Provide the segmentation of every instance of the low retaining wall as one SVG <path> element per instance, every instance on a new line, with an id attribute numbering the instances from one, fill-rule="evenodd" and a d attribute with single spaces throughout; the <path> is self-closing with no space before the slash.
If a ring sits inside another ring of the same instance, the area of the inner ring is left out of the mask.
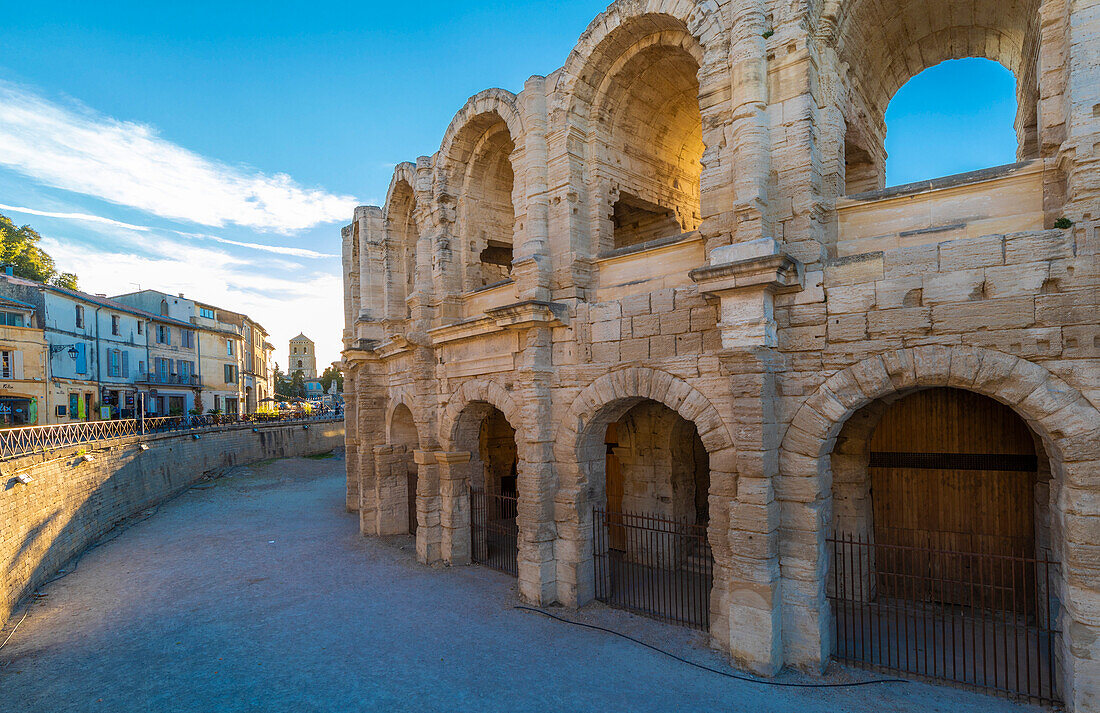
<path id="1" fill-rule="evenodd" d="M 203 477 L 236 466 L 272 458 L 303 456 L 326 452 L 344 445 L 344 424 L 343 420 L 288 424 L 248 424 L 203 430 L 194 435 L 188 432 L 125 437 L 62 448 L 0 463 L 0 627 L 7 621 L 16 605 L 52 576 L 72 558 L 120 522 L 171 497 Z M 30 482 L 22 483 L 18 478 L 29 476 Z"/>

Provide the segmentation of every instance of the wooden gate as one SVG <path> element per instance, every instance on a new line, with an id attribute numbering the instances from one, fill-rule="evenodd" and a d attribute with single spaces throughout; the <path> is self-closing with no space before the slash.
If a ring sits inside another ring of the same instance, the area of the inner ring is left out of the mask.
<path id="1" fill-rule="evenodd" d="M 942 388 L 912 393 L 887 409 L 871 440 L 870 469 L 875 543 L 900 547 L 912 554 L 905 558 L 887 558 L 877 563 L 878 585 L 886 595 L 917 583 L 928 591 L 907 591 L 907 596 L 960 605 L 989 605 L 974 600 L 974 590 L 960 583 L 972 580 L 970 572 L 955 571 L 966 563 L 943 553 L 967 552 L 1004 557 L 1034 558 L 1036 458 L 1032 435 L 1024 422 L 1008 407 L 973 392 Z"/>

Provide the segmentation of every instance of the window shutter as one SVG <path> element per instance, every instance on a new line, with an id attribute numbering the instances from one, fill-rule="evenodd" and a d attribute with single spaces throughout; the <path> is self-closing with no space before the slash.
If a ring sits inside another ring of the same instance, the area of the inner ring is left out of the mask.
<path id="1" fill-rule="evenodd" d="M 122 352 L 122 377 L 127 378 L 129 377 L 128 368 L 128 352 Z"/>
<path id="2" fill-rule="evenodd" d="M 24 377 L 23 358 L 23 352 L 19 351 L 13 351 L 13 378 L 21 381 Z"/>
<path id="3" fill-rule="evenodd" d="M 76 361 L 76 373 L 81 374 L 87 374 L 88 369 L 87 366 L 87 359 L 86 344 L 82 343 L 76 345 L 77 352 Z"/>

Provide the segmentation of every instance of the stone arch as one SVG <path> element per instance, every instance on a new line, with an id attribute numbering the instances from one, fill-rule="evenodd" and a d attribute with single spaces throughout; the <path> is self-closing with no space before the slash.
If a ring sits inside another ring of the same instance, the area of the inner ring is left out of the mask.
<path id="1" fill-rule="evenodd" d="M 457 242 L 457 264 L 450 267 L 447 291 L 469 291 L 507 278 L 510 273 L 513 252 L 524 222 L 523 125 L 514 94 L 500 89 L 490 89 L 473 96 L 453 119 L 441 145 L 437 167 L 436 186 L 437 199 L 445 208 L 442 222 L 448 251 L 452 250 L 451 237 Z"/>
<path id="2" fill-rule="evenodd" d="M 961 3 L 950 0 L 935 0 L 916 4 L 895 0 L 830 0 L 822 10 L 819 37 L 835 53 L 848 97 L 843 110 L 847 131 L 844 147 L 850 176 L 848 193 L 881 187 L 885 161 L 885 112 L 890 99 L 909 80 L 922 71 L 949 59 L 982 58 L 998 62 L 1014 74 L 1017 81 L 1017 113 L 1018 159 L 1037 157 L 1038 57 L 1040 34 L 1039 0 L 971 0 Z"/>
<path id="3" fill-rule="evenodd" d="M 713 183 L 702 179 L 719 169 L 718 151 L 724 140 L 718 115 L 727 101 L 727 92 L 715 91 L 718 76 L 727 76 L 729 34 L 722 13 L 714 2 L 687 0 L 650 0 L 646 2 L 615 2 L 589 26 L 578 42 L 562 70 L 557 83 L 558 105 L 566 110 L 564 121 L 584 142 L 582 160 L 574 165 L 574 181 L 588 226 L 578 230 L 577 254 L 593 257 L 604 251 L 700 229 L 710 216 L 703 213 L 703 204 L 716 211 L 721 202 L 701 200 L 702 187 Z"/>
<path id="4" fill-rule="evenodd" d="M 506 389 L 499 383 L 486 379 L 476 379 L 466 382 L 455 392 L 451 394 L 440 416 L 440 437 L 445 449 L 455 450 L 457 429 L 460 424 L 460 416 L 471 403 L 484 402 L 501 411 L 512 427 L 516 429 L 518 442 L 522 429 L 521 409 Z"/>
<path id="5" fill-rule="evenodd" d="M 407 299 L 415 292 L 417 247 L 420 237 L 420 202 L 416 194 L 416 166 L 405 161 L 396 166 L 388 189 L 383 216 L 385 236 L 383 259 L 388 278 L 385 282 L 386 318 L 393 320 L 407 319 L 410 315 Z"/>
<path id="6" fill-rule="evenodd" d="M 1080 392 L 1041 366 L 1005 353 L 976 347 L 939 345 L 910 348 L 871 357 L 831 375 L 795 414 L 781 444 L 776 496 L 780 503 L 780 565 L 784 587 L 783 636 L 787 663 L 818 668 L 831 654 L 825 587 L 827 558 L 824 540 L 831 512 L 832 470 L 831 455 L 838 436 L 848 419 L 861 408 L 898 393 L 930 387 L 954 387 L 984 395 L 1011 407 L 1039 438 L 1051 465 L 1052 486 L 1074 491 L 1087 485 L 1087 473 L 1093 472 L 1100 457 L 1100 411 Z M 1075 548 L 1085 544 L 1072 532 L 1083 533 L 1085 527 L 1096 528 L 1100 512 L 1091 501 L 1061 497 L 1060 516 L 1066 521 L 1061 549 L 1066 613 L 1064 650 L 1067 658 L 1067 676 L 1093 671 L 1092 661 L 1071 661 L 1071 639 L 1076 622 L 1087 621 L 1089 627 L 1099 624 L 1089 612 L 1100 599 L 1100 574 L 1084 566 Z"/>
<path id="7" fill-rule="evenodd" d="M 714 605 L 723 595 L 725 577 L 723 568 L 728 567 L 731 551 L 726 534 L 729 528 L 729 505 L 736 497 L 736 471 L 734 442 L 718 410 L 705 396 L 686 381 L 667 372 L 641 367 L 630 367 L 599 377 L 575 397 L 558 430 L 554 448 L 558 476 L 557 517 L 558 538 L 564 554 L 558 556 L 559 599 L 569 605 L 582 605 L 593 598 L 592 544 L 591 537 L 593 499 L 604 486 L 590 483 L 604 454 L 603 433 L 607 425 L 641 402 L 650 401 L 663 405 L 694 425 L 709 458 L 710 478 L 710 513 L 709 532 L 715 564 L 714 589 L 712 593 L 712 631 L 722 631 L 724 620 Z"/>
<path id="8" fill-rule="evenodd" d="M 424 422 L 415 402 L 404 389 L 398 388 L 390 392 L 390 397 L 385 412 L 386 434 L 387 442 L 393 443 L 395 412 L 402 406 L 408 409 L 411 414 L 418 433 L 418 440 L 417 447 L 422 448 L 425 438 L 420 433 L 423 429 Z"/>
<path id="9" fill-rule="evenodd" d="M 444 194 L 454 191 L 449 184 L 453 171 L 462 172 L 472 152 L 472 142 L 477 136 L 470 137 L 471 129 L 493 117 L 503 122 L 514 141 L 520 142 L 525 133 L 516 95 L 506 89 L 490 88 L 470 97 L 462 108 L 453 117 L 440 144 L 438 167 L 442 179 L 437 189 Z"/>

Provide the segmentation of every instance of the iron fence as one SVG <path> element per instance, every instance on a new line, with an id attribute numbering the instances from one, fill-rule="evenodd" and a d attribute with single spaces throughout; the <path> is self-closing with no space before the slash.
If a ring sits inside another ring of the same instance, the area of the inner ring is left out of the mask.
<path id="1" fill-rule="evenodd" d="M 709 630 L 710 594 L 713 578 L 713 560 L 705 525 L 650 515 L 610 511 L 594 507 L 593 519 L 595 598 L 611 605 L 661 620 L 705 630 Z"/>
<path id="2" fill-rule="evenodd" d="M 959 551 L 935 546 L 944 539 L 931 532 L 924 545 L 877 543 L 866 536 L 847 534 L 826 538 L 832 559 L 828 594 L 834 618 L 835 659 L 859 666 L 897 671 L 1049 704 L 1060 702 L 1059 673 L 1059 603 L 1055 594 L 1059 563 L 1048 558 L 997 553 L 988 547 Z"/>
<path id="3" fill-rule="evenodd" d="M 329 412 L 309 414 L 252 414 L 230 415 L 209 414 L 108 420 L 13 428 L 0 430 L 0 457 L 5 459 L 47 451 L 54 449 L 116 438 L 179 431 L 193 431 L 230 425 L 264 423 L 307 424 L 311 422 L 343 420 Z"/>
<path id="4" fill-rule="evenodd" d="M 507 573 L 516 576 L 518 572 L 517 556 L 518 552 L 517 505 L 517 498 L 513 496 L 487 493 L 481 490 L 472 490 L 471 495 L 471 559 L 476 562 Z"/>

